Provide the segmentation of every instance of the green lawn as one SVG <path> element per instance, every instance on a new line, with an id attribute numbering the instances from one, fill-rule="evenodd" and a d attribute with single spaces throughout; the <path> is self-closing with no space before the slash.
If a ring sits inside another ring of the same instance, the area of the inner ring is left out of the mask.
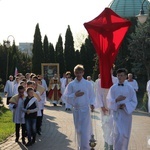
<path id="1" fill-rule="evenodd" d="M 0 107 L 0 142 L 4 141 L 5 139 L 15 132 L 15 126 L 13 122 L 12 121 L 12 112 L 10 110 L 3 107 Z"/>

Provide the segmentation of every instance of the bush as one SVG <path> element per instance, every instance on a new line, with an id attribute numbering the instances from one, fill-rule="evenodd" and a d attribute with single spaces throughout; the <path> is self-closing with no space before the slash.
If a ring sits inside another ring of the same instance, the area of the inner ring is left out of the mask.
<path id="1" fill-rule="evenodd" d="M 0 84 L 0 92 L 3 92 L 4 86 L 3 84 Z"/>
<path id="2" fill-rule="evenodd" d="M 148 112 L 148 96 L 147 92 L 145 92 L 143 97 L 141 110 Z"/>
<path id="3" fill-rule="evenodd" d="M 3 92 L 4 88 L 4 85 L 2 83 L 2 79 L 0 77 L 0 92 Z"/>
<path id="4" fill-rule="evenodd" d="M 0 107 L 4 106 L 3 105 L 2 97 L 0 97 Z"/>

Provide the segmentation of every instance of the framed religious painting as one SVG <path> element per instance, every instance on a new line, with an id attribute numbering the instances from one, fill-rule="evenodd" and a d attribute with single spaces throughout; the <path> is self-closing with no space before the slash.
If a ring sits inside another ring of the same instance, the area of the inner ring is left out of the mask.
<path id="1" fill-rule="evenodd" d="M 49 86 L 49 83 L 50 79 L 55 75 L 53 74 L 57 74 L 59 78 L 59 63 L 42 63 L 41 66 L 42 75 L 44 78 L 48 86 Z"/>

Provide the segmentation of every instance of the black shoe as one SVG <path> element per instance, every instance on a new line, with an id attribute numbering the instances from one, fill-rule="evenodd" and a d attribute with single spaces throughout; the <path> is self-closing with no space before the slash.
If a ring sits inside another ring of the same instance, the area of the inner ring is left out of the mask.
<path id="1" fill-rule="evenodd" d="M 32 142 L 28 142 L 25 146 L 27 147 L 32 145 Z"/>
<path id="2" fill-rule="evenodd" d="M 60 105 L 62 105 L 62 102 L 60 102 Z"/>
<path id="3" fill-rule="evenodd" d="M 41 132 L 39 131 L 36 132 L 38 133 L 36 134 L 41 135 Z"/>
<path id="4" fill-rule="evenodd" d="M 57 104 L 53 103 L 54 106 L 57 106 Z"/>
<path id="5" fill-rule="evenodd" d="M 27 131 L 25 131 L 25 137 L 27 137 Z"/>
<path id="6" fill-rule="evenodd" d="M 16 137 L 15 142 L 18 142 L 19 138 L 17 138 Z"/>
<path id="7" fill-rule="evenodd" d="M 68 107 L 68 111 L 71 111 L 70 107 L 69 109 Z"/>
<path id="8" fill-rule="evenodd" d="M 35 143 L 35 139 L 33 139 L 32 142 L 33 145 Z"/>
<path id="9" fill-rule="evenodd" d="M 23 145 L 27 145 L 26 144 L 25 140 L 22 140 Z"/>
<path id="10" fill-rule="evenodd" d="M 22 138 L 22 141 L 23 145 L 26 145 L 25 138 Z"/>
<path id="11" fill-rule="evenodd" d="M 65 110 L 66 111 L 68 111 L 67 107 Z"/>

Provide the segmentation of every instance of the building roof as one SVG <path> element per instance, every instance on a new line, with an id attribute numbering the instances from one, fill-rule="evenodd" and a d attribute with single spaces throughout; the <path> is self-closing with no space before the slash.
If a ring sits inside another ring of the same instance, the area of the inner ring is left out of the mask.
<path id="1" fill-rule="evenodd" d="M 110 8 L 120 16 L 123 17 L 134 17 L 139 14 L 143 0 L 113 0 L 108 7 Z M 150 2 L 147 0 L 146 0 L 143 5 L 144 11 L 146 13 L 148 13 L 149 5 L 150 7 Z"/>

